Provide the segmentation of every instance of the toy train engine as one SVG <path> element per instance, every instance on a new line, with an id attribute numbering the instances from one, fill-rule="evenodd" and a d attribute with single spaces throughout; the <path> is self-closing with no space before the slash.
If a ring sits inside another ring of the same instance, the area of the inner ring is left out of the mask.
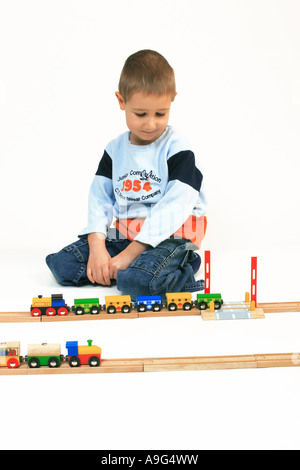
<path id="1" fill-rule="evenodd" d="M 128 295 L 121 295 L 117 296 L 105 296 L 105 307 L 107 314 L 124 313 L 129 313 L 131 310 L 132 306 L 131 297 Z"/>
<path id="2" fill-rule="evenodd" d="M 57 315 L 62 316 L 67 315 L 70 309 L 66 304 L 62 294 L 52 294 L 51 297 L 44 297 L 41 295 L 32 299 L 31 312 L 32 317 L 38 317 L 42 315 L 53 316 Z"/>
<path id="3" fill-rule="evenodd" d="M 90 313 L 91 314 L 99 314 L 101 310 L 101 306 L 99 303 L 99 298 L 89 298 L 87 299 L 74 299 L 74 305 L 72 308 L 76 315 L 82 315 Z"/>
<path id="4" fill-rule="evenodd" d="M 29 368 L 38 368 L 41 366 L 47 366 L 50 368 L 56 368 L 60 366 L 64 358 L 61 354 L 61 348 L 60 344 L 53 344 L 43 343 L 41 344 L 29 344 L 27 348 L 27 355 L 25 356 L 25 360 L 28 364 Z"/>
<path id="5" fill-rule="evenodd" d="M 181 292 L 177 293 L 166 293 L 167 305 L 167 309 L 170 311 L 174 311 L 178 309 L 181 309 L 186 311 L 192 309 L 193 303 L 192 298 L 192 294 L 188 292 Z"/>
<path id="6" fill-rule="evenodd" d="M 101 360 L 101 353 L 102 351 L 100 347 L 92 345 L 92 340 L 87 340 L 88 345 L 78 346 L 78 341 L 70 341 L 66 342 L 66 348 L 68 351 L 68 356 L 66 356 L 66 360 L 67 360 L 70 367 L 78 367 L 82 365 L 88 365 L 91 367 L 96 367 L 100 366 Z"/>
<path id="7" fill-rule="evenodd" d="M 160 295 L 156 296 L 137 296 L 136 303 L 136 307 L 138 312 L 144 312 L 147 310 L 151 310 L 155 312 L 161 311 L 162 307 L 162 300 Z"/>
<path id="8" fill-rule="evenodd" d="M 4 342 L 0 343 L 0 367 L 7 367 L 10 369 L 14 369 L 19 367 L 21 362 L 23 362 L 23 358 L 20 354 L 20 342 Z"/>
<path id="9" fill-rule="evenodd" d="M 220 309 L 223 303 L 222 299 L 221 294 L 207 294 L 203 293 L 205 294 L 197 294 L 197 299 L 195 302 L 196 306 L 201 310 L 205 310 L 209 308 L 210 302 L 214 302 L 214 307 L 217 311 L 218 310 Z"/>

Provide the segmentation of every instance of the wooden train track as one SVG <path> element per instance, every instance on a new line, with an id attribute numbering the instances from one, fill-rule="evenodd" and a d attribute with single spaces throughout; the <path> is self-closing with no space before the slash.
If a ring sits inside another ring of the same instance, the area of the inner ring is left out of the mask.
<path id="1" fill-rule="evenodd" d="M 189 311 L 178 310 L 176 311 L 168 311 L 165 307 L 159 312 L 154 312 L 150 311 L 142 312 L 132 311 L 127 314 L 118 313 L 114 314 L 108 314 L 105 312 L 101 312 L 97 315 L 87 314 L 78 316 L 71 312 L 66 316 L 61 317 L 57 316 L 49 317 L 45 316 L 37 317 L 32 317 L 29 311 L 25 312 L 0 312 L 0 323 L 23 323 L 32 322 L 36 323 L 45 322 L 74 321 L 79 321 L 117 319 L 131 319 L 136 318 L 159 317 L 190 316 L 201 316 L 203 320 L 212 320 L 217 318 L 208 311 L 199 311 L 196 307 Z M 271 313 L 294 312 L 300 312 L 300 302 L 281 302 L 279 303 L 258 303 L 256 311 L 252 314 L 252 318 L 264 318 L 264 314 Z M 226 303 L 225 308 L 221 311 L 226 311 Z"/>
<path id="2" fill-rule="evenodd" d="M 259 303 L 257 307 L 262 308 L 265 313 L 274 313 L 295 312 L 300 312 L 300 302 L 283 302 L 279 303 Z"/>
<path id="3" fill-rule="evenodd" d="M 162 358 L 122 359 L 102 359 L 99 367 L 82 366 L 78 368 L 72 368 L 66 362 L 62 363 L 60 367 L 56 368 L 41 367 L 37 369 L 30 369 L 26 363 L 22 363 L 18 369 L 9 369 L 5 367 L 0 368 L 0 375 L 16 376 L 17 375 L 38 375 L 45 374 L 49 375 L 76 374 L 123 373 L 148 372 L 187 371 L 212 370 L 247 369 L 273 368 L 276 367 L 299 367 L 300 363 L 300 353 L 284 353 L 280 354 L 257 354 L 233 356 L 184 357 Z"/>

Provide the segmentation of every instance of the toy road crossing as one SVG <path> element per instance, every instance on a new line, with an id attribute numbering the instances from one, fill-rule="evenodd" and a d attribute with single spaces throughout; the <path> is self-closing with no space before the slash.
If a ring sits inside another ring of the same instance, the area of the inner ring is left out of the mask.
<path id="1" fill-rule="evenodd" d="M 233 301 L 231 302 L 224 302 L 220 310 L 208 311 L 201 312 L 202 320 L 233 320 L 260 319 L 265 318 L 264 311 L 260 308 L 256 308 L 251 312 L 250 303 L 246 302 L 241 302 Z"/>

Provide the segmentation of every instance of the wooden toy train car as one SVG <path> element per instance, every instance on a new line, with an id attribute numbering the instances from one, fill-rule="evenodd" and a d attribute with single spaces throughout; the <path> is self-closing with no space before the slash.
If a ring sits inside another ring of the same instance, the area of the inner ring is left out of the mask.
<path id="1" fill-rule="evenodd" d="M 208 294 L 202 293 L 204 294 L 197 294 L 197 299 L 195 302 L 196 306 L 201 310 L 205 310 L 209 308 L 210 302 L 214 302 L 214 307 L 217 311 L 218 310 L 220 309 L 223 303 L 222 299 L 221 294 Z"/>
<path id="2" fill-rule="evenodd" d="M 105 304 L 104 308 L 105 308 L 107 313 L 112 314 L 119 312 L 124 313 L 128 313 L 131 311 L 132 307 L 131 297 L 128 295 L 120 295 L 118 296 L 106 296 L 105 299 Z"/>
<path id="3" fill-rule="evenodd" d="M 111 314 L 121 313 L 126 314 L 130 313 L 132 309 L 142 312 L 149 310 L 159 312 L 163 307 L 171 311 L 181 310 L 188 311 L 195 307 L 201 310 L 209 309 L 210 301 L 214 302 L 214 307 L 216 310 L 220 309 L 223 303 L 221 294 L 198 294 L 195 301 L 192 300 L 192 294 L 189 292 L 176 292 L 174 293 L 166 293 L 166 302 L 163 302 L 161 295 L 145 296 L 137 296 L 136 302 L 133 302 L 130 295 L 105 296 L 105 304 L 101 306 L 99 298 L 82 298 L 74 300 L 74 304 L 71 308 L 67 306 L 63 298 L 62 294 L 55 294 L 50 297 L 39 296 L 32 299 L 31 312 L 31 316 L 38 317 L 42 315 L 52 316 L 57 315 L 62 316 L 67 315 L 70 310 L 77 315 L 92 314 L 98 314 L 102 311 L 106 311 L 106 313 Z"/>
<path id="4" fill-rule="evenodd" d="M 91 367 L 98 367 L 101 363 L 101 355 L 102 351 L 100 347 L 92 345 L 92 340 L 87 340 L 88 345 L 79 346 L 77 341 L 66 341 L 66 348 L 68 352 L 67 356 L 61 355 L 61 345 L 44 343 L 40 344 L 29 344 L 27 347 L 27 354 L 25 357 L 25 361 L 29 368 L 36 369 L 41 367 L 56 368 L 60 367 L 63 362 L 67 362 L 70 367 L 78 367 L 82 365 L 88 365 Z M 20 354 L 20 342 L 7 342 L 3 343 L 0 343 L 0 366 L 12 369 L 18 368 L 24 359 Z"/>
<path id="5" fill-rule="evenodd" d="M 66 356 L 66 360 L 67 360 L 70 367 L 78 367 L 82 365 L 88 365 L 91 367 L 96 367 L 100 366 L 101 360 L 101 355 L 102 351 L 100 347 L 92 345 L 92 340 L 87 340 L 88 345 L 78 346 L 78 341 L 69 341 L 65 344 L 68 351 L 68 356 Z"/>
<path id="6" fill-rule="evenodd" d="M 157 295 L 158 296 L 137 296 L 136 307 L 138 312 L 143 312 L 147 310 L 151 310 L 156 312 L 161 310 L 163 305 L 162 301 L 161 296 Z"/>
<path id="7" fill-rule="evenodd" d="M 18 368 L 21 362 L 23 362 L 23 358 L 20 354 L 20 342 L 4 342 L 0 343 L 0 367 L 8 367 L 9 369 L 13 369 Z"/>
<path id="8" fill-rule="evenodd" d="M 167 303 L 167 307 L 169 311 L 174 311 L 178 309 L 187 310 L 191 310 L 193 306 L 192 295 L 191 293 L 187 292 L 183 292 L 179 293 L 167 293 L 166 295 Z"/>
<path id="9" fill-rule="evenodd" d="M 70 309 L 77 315 L 82 315 L 87 313 L 94 314 L 99 314 L 102 308 L 99 302 L 99 298 L 88 298 L 86 299 L 75 299 L 74 302 L 74 306 Z"/>
<path id="10" fill-rule="evenodd" d="M 61 348 L 60 344 L 53 344 L 44 343 L 40 344 L 29 344 L 27 348 L 27 355 L 25 356 L 25 360 L 28 364 L 29 368 L 38 368 L 41 366 L 47 366 L 50 368 L 55 368 L 59 367 L 64 359 L 63 355 L 61 355 Z"/>
<path id="11" fill-rule="evenodd" d="M 62 316 L 67 315 L 70 309 L 63 298 L 62 294 L 52 294 L 51 297 L 44 297 L 41 295 L 32 299 L 32 304 L 30 310 L 33 317 L 38 317 L 42 315 L 53 316 L 57 315 Z"/>

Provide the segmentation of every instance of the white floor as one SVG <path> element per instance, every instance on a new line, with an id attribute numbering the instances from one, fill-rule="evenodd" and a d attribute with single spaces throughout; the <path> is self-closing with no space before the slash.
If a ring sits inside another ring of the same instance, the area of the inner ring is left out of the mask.
<path id="1" fill-rule="evenodd" d="M 64 432 L 64 439 L 46 440 L 36 429 L 47 423 L 48 432 L 56 434 L 56 429 L 76 429 L 79 425 L 89 428 L 89 437 L 81 439 L 79 447 L 85 449 L 280 449 L 300 448 L 299 424 L 300 414 L 299 400 L 300 368 L 279 369 L 90 375 L 1 377 L 1 402 L 10 406 L 2 406 L 1 425 L 6 431 L 1 440 L 1 448 L 10 449 L 16 445 L 8 438 L 14 432 L 17 418 L 19 434 L 23 436 L 18 445 L 22 448 L 73 449 L 79 445 L 69 432 Z M 300 352 L 300 313 L 268 314 L 264 320 L 249 320 L 204 322 L 200 317 L 94 321 L 76 323 L 28 324 L 0 324 L 0 341 L 21 340 L 22 354 L 26 355 L 26 345 L 30 343 L 50 342 L 61 343 L 63 352 L 66 340 L 78 340 L 82 345 L 90 338 L 102 348 L 104 358 L 123 357 L 145 357 L 244 354 L 259 353 Z M 275 261 L 272 253 L 212 253 L 212 272 L 211 289 L 222 292 L 224 300 L 240 300 L 250 288 L 250 255 L 258 255 L 258 296 L 260 302 L 299 301 L 299 253 L 291 255 L 288 250 Z M 58 286 L 44 263 L 44 251 L 1 252 L 1 286 L 0 311 L 28 311 L 33 296 L 40 294 L 63 293 L 69 306 L 75 297 L 92 295 L 100 298 L 110 292 L 117 292 L 116 288 L 89 287 L 77 289 Z M 35 433 L 34 448 L 30 436 Z"/>

